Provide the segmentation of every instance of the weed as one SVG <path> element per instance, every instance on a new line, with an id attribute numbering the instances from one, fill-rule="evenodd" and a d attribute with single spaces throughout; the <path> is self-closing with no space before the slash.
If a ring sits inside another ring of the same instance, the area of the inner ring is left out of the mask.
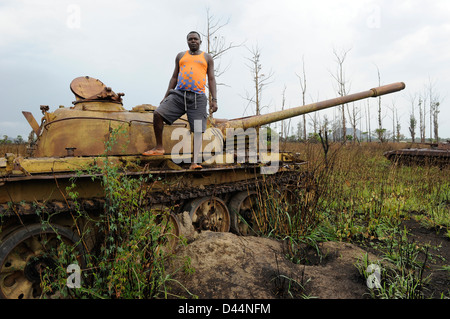
<path id="1" fill-rule="evenodd" d="M 76 289 L 67 289 L 66 284 L 66 266 L 77 260 L 73 250 L 66 246 L 61 246 L 58 252 L 57 267 L 49 271 L 47 277 L 43 281 L 45 291 L 60 291 L 64 297 L 83 298 L 111 298 L 144 299 L 167 297 L 170 293 L 166 285 L 172 280 L 170 275 L 166 273 L 165 264 L 167 257 L 170 253 L 170 245 L 172 234 L 172 227 L 169 214 L 161 211 L 155 213 L 147 202 L 149 191 L 149 183 L 152 179 L 152 175 L 128 176 L 117 167 L 111 164 L 105 154 L 98 165 L 88 168 L 93 180 L 99 180 L 105 195 L 105 204 L 102 212 L 96 217 L 91 216 L 84 212 L 78 202 L 78 194 L 76 190 L 76 181 L 67 189 L 70 199 L 74 204 L 72 215 L 75 226 L 85 247 L 92 228 L 82 228 L 88 223 L 95 225 L 96 239 L 96 245 L 90 250 L 85 250 L 82 265 L 82 278 L 80 287 Z M 111 148 L 121 129 L 111 130 L 111 138 L 106 144 L 106 153 Z"/>
<path id="2" fill-rule="evenodd" d="M 409 241 L 406 230 L 398 230 L 393 233 L 391 238 L 378 247 L 384 253 L 383 264 L 370 262 L 366 253 L 355 265 L 367 283 L 372 298 L 383 299 L 399 298 L 404 299 L 420 299 L 424 298 L 424 288 L 429 279 L 428 277 L 424 277 L 424 272 L 429 256 L 429 246 L 421 247 L 413 241 Z M 376 266 L 378 279 L 378 285 L 373 285 L 374 274 L 372 272 Z M 424 255 L 424 259 L 420 262 L 419 258 L 420 253 Z"/>

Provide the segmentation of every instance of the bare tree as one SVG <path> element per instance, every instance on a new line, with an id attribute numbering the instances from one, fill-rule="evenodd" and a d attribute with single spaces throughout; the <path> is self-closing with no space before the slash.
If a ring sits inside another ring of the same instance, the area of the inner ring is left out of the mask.
<path id="1" fill-rule="evenodd" d="M 429 85 L 425 84 L 424 89 L 422 95 L 419 96 L 419 111 L 420 119 L 419 117 L 420 125 L 420 138 L 422 143 L 426 142 L 427 116 L 429 116 L 430 132 L 429 138 L 431 142 L 433 133 L 432 127 L 433 123 L 432 117 L 433 119 L 433 103 L 434 97 L 432 85 L 430 80 Z"/>
<path id="2" fill-rule="evenodd" d="M 287 127 L 285 124 L 285 120 L 282 120 L 281 123 L 281 134 L 280 134 L 282 139 L 288 137 L 289 135 L 290 120 L 289 119 Z M 286 84 L 283 89 L 282 96 L 282 100 L 281 107 L 283 111 L 285 107 L 286 95 Z"/>
<path id="3" fill-rule="evenodd" d="M 333 142 L 337 142 L 337 141 L 341 140 L 341 126 L 339 116 L 337 113 L 340 112 L 335 109 L 337 108 L 334 108 L 332 109 L 333 113 L 333 119 L 331 123 L 331 127 L 332 139 Z"/>
<path id="4" fill-rule="evenodd" d="M 267 76 L 262 70 L 262 67 L 260 59 L 261 54 L 260 50 L 257 45 L 251 49 L 247 48 L 251 54 L 251 57 L 246 59 L 250 62 L 247 66 L 250 70 L 253 78 L 254 90 L 254 95 L 250 96 L 247 93 L 247 98 L 246 98 L 249 102 L 249 104 L 255 104 L 255 111 L 256 115 L 260 115 L 263 107 L 262 102 L 262 93 L 265 86 L 269 84 L 272 77 L 274 72 L 270 71 Z"/>
<path id="5" fill-rule="evenodd" d="M 396 134 L 397 142 L 400 142 L 401 139 L 405 137 L 401 134 L 401 126 L 400 119 L 398 114 L 398 110 L 397 109 L 395 113 L 396 123 Z"/>
<path id="6" fill-rule="evenodd" d="M 395 108 L 393 105 L 392 108 L 390 108 L 392 112 L 392 141 L 394 142 L 396 141 L 396 137 L 395 133 L 396 129 L 395 122 Z"/>
<path id="7" fill-rule="evenodd" d="M 393 124 L 392 133 L 392 141 L 395 142 L 399 142 L 401 138 L 401 132 L 400 134 L 401 126 L 399 119 L 398 112 L 395 106 L 395 102 L 393 100 L 392 104 L 392 108 L 390 108 L 392 111 L 392 126 Z"/>
<path id="8" fill-rule="evenodd" d="M 440 111 L 439 110 L 440 102 L 435 101 L 434 103 L 433 101 L 433 119 L 434 133 L 434 137 L 437 143 L 439 143 L 439 132 L 438 134 L 439 128 L 438 115 Z"/>
<path id="9" fill-rule="evenodd" d="M 425 131 L 426 127 L 425 120 L 426 113 L 425 108 L 426 96 L 424 100 L 423 96 L 419 97 L 418 105 L 419 111 L 419 127 L 420 139 L 421 143 L 424 143 L 425 141 Z"/>
<path id="10" fill-rule="evenodd" d="M 210 12 L 209 8 L 206 9 L 207 19 L 207 24 L 206 33 L 202 35 L 206 39 L 207 45 L 207 51 L 212 57 L 214 61 L 214 69 L 216 80 L 229 69 L 229 65 L 223 69 L 220 63 L 220 59 L 225 53 L 231 49 L 241 46 L 242 44 L 235 45 L 231 42 L 227 43 L 224 37 L 219 34 L 219 31 L 229 23 L 229 18 L 224 22 L 220 19 L 215 18 Z M 209 105 L 211 105 L 211 95 L 209 92 Z M 217 86 L 226 85 L 223 83 L 217 82 Z M 210 116 L 212 116 L 213 112 L 210 112 Z"/>
<path id="11" fill-rule="evenodd" d="M 320 116 L 317 114 L 320 112 L 314 112 L 309 114 L 311 122 L 310 123 L 313 129 L 314 136 L 316 133 L 317 135 L 320 128 Z"/>
<path id="12" fill-rule="evenodd" d="M 357 141 L 359 144 L 359 139 L 357 135 L 357 129 L 358 123 L 360 119 L 360 113 L 359 109 L 355 106 L 355 103 L 352 103 L 352 107 L 350 111 L 350 108 L 347 109 L 349 117 L 349 120 L 352 127 L 353 133 L 353 141 Z"/>
<path id="13" fill-rule="evenodd" d="M 438 122 L 439 106 L 440 106 L 439 97 L 435 92 L 435 88 L 434 90 L 435 83 L 430 80 L 429 78 L 429 82 L 427 88 L 428 92 L 429 104 L 430 128 L 430 140 L 432 140 L 434 135 L 434 141 L 439 142 L 438 128 L 439 128 Z"/>
<path id="14" fill-rule="evenodd" d="M 345 78 L 344 65 L 345 60 L 348 53 L 351 49 L 343 50 L 340 54 L 334 48 L 333 52 L 336 58 L 336 61 L 338 65 L 337 70 L 335 75 L 331 74 L 336 81 L 338 86 L 337 88 L 337 92 L 339 96 L 344 96 L 348 94 L 347 82 Z M 346 123 L 345 110 L 346 104 L 341 104 L 341 114 L 342 134 L 343 140 L 345 143 L 346 135 Z"/>
<path id="15" fill-rule="evenodd" d="M 309 123 L 313 130 L 313 135 L 317 135 L 319 130 L 320 130 L 320 112 L 313 112 L 307 114 L 310 121 Z M 319 95 L 318 93 L 316 98 L 311 97 L 309 98 L 313 101 L 320 101 Z"/>
<path id="16" fill-rule="evenodd" d="M 296 139 L 298 140 L 302 140 L 303 138 L 303 125 L 301 121 L 297 122 L 297 124 Z"/>
<path id="17" fill-rule="evenodd" d="M 382 120 L 381 96 L 378 96 L 378 129 L 376 129 L 377 134 L 379 141 L 383 143 L 384 142 L 386 141 L 386 130 L 384 127 L 383 129 Z M 380 72 L 378 66 L 375 67 L 377 67 L 378 85 L 381 86 L 381 79 Z"/>
<path id="18" fill-rule="evenodd" d="M 409 119 L 409 127 L 408 127 L 412 141 L 412 143 L 415 143 L 415 137 L 416 131 L 415 133 L 417 122 L 417 121 L 415 117 L 415 111 L 416 95 L 410 95 L 409 97 L 411 105 L 411 111 Z"/>
<path id="19" fill-rule="evenodd" d="M 324 114 L 323 119 L 323 121 L 321 127 L 321 131 L 328 132 L 330 131 L 329 125 L 330 127 L 330 122 L 326 114 Z"/>
<path id="20" fill-rule="evenodd" d="M 367 135 L 367 139 L 370 143 L 371 141 L 371 134 L 370 111 L 370 102 L 371 101 L 367 100 L 366 115 L 366 123 Z"/>
<path id="21" fill-rule="evenodd" d="M 306 96 L 306 84 L 307 86 L 306 77 L 305 64 L 304 60 L 304 56 L 302 56 L 302 74 L 303 78 L 297 74 L 297 76 L 299 79 L 300 84 L 302 92 L 302 105 L 306 105 L 305 94 Z M 303 121 L 303 137 L 306 142 L 307 137 L 306 134 L 306 115 L 304 114 L 302 115 Z"/>

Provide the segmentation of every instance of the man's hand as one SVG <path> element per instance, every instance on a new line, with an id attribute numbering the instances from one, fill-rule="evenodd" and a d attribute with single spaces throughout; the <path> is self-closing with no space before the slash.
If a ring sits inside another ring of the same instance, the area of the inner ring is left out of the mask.
<path id="1" fill-rule="evenodd" d="M 217 103 L 216 101 L 212 101 L 210 107 L 210 113 L 213 113 L 217 111 L 218 109 Z"/>

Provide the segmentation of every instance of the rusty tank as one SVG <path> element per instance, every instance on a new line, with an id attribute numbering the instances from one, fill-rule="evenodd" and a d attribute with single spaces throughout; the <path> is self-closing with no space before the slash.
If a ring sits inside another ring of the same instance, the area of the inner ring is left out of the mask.
<path id="1" fill-rule="evenodd" d="M 127 111 L 123 105 L 124 93 L 116 93 L 97 79 L 86 76 L 74 79 L 69 85 L 76 98 L 70 107 L 60 106 L 51 112 L 47 105 L 40 105 L 43 116 L 39 123 L 30 112 L 22 112 L 38 139 L 29 148 L 29 152 L 25 157 L 7 153 L 0 160 L 0 214 L 1 218 L 0 249 L 0 298 L 40 298 L 38 270 L 51 265 L 50 261 L 42 255 L 41 235 L 57 231 L 69 242 L 77 243 L 77 235 L 71 214 L 76 207 L 96 217 L 104 209 L 105 195 L 99 180 L 93 176 L 91 168 L 106 158 L 109 164 L 119 168 L 122 173 L 130 177 L 151 176 L 151 190 L 145 204 L 157 212 L 165 212 L 175 238 L 180 234 L 176 215 L 187 210 L 196 231 L 206 230 L 224 232 L 232 231 L 244 235 L 251 233 L 252 221 L 250 211 L 255 204 L 255 197 L 260 185 L 274 185 L 282 191 L 308 174 L 301 169 L 303 162 L 296 154 L 281 152 L 273 146 L 269 149 L 263 140 L 267 138 L 261 131 L 254 129 L 270 123 L 354 101 L 404 90 L 405 84 L 400 82 L 341 97 L 258 116 L 252 116 L 228 120 L 209 118 L 202 144 L 203 170 L 189 170 L 193 140 L 188 130 L 189 124 L 184 116 L 169 126 L 165 125 L 163 141 L 165 147 L 170 153 L 154 156 L 142 156 L 143 152 L 156 144 L 153 129 L 153 112 L 156 108 L 149 104 L 138 105 Z M 43 210 L 52 216 L 52 228 L 43 229 L 39 221 L 39 214 Z M 69 197 L 67 190 L 76 179 L 77 204 Z M 294 188 L 308 186 L 295 184 Z M 114 137 L 115 143 L 107 144 Z"/>
<path id="2" fill-rule="evenodd" d="M 394 163 L 402 164 L 407 165 L 426 165 L 441 166 L 439 167 L 450 165 L 450 141 L 439 143 L 420 143 L 420 146 L 415 148 L 408 148 L 389 151 L 385 152 L 384 155 L 387 159 Z"/>

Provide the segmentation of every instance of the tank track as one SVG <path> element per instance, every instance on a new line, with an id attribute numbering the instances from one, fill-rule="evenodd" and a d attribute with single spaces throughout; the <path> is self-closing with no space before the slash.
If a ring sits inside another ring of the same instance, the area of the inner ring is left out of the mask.
<path id="1" fill-rule="evenodd" d="M 197 198 L 207 196 L 226 197 L 234 192 L 256 190 L 260 187 L 275 185 L 284 186 L 288 185 L 302 187 L 299 183 L 310 174 L 306 172 L 289 171 L 263 177 L 231 183 L 225 183 L 217 185 L 208 185 L 204 187 L 195 189 L 183 188 L 177 188 L 168 192 L 151 192 L 151 196 L 148 196 L 147 201 L 148 205 L 164 204 L 170 206 L 178 206 L 179 210 L 184 207 L 180 203 Z M 44 203 L 34 202 L 27 202 L 0 204 L 0 216 L 11 216 L 34 215 L 40 212 L 45 212 L 51 214 L 69 212 L 78 209 L 88 212 L 101 211 L 105 203 L 105 198 L 89 198 L 87 199 L 80 199 L 76 202 L 71 200 L 61 201 L 49 201 Z"/>

